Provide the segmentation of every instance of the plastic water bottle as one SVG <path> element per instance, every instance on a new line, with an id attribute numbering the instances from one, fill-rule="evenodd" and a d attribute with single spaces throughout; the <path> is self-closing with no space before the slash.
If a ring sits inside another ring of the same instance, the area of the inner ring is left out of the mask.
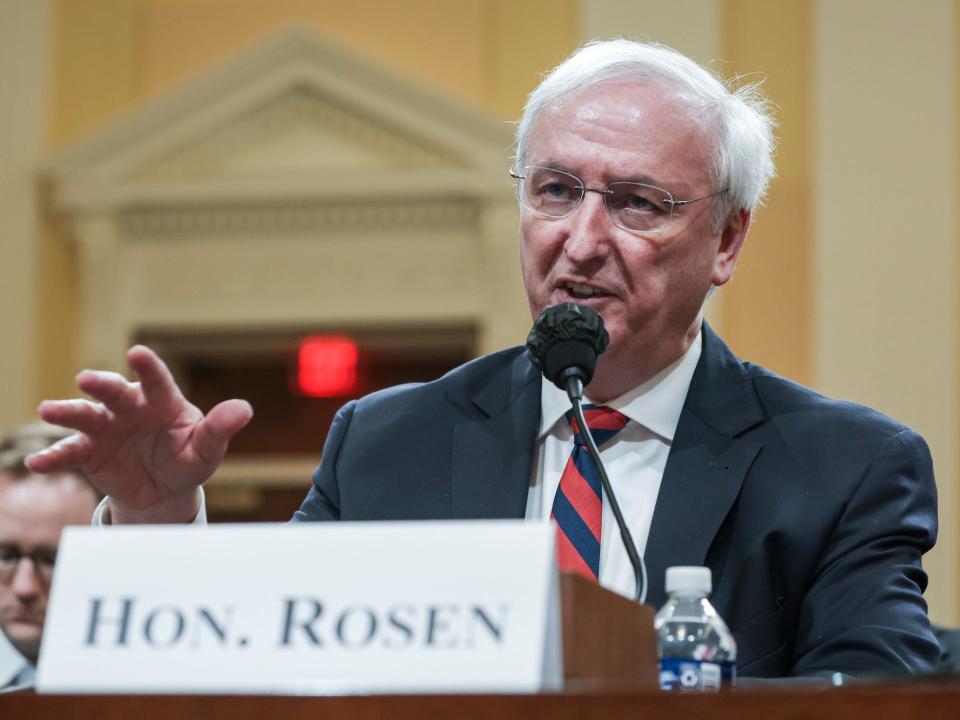
<path id="1" fill-rule="evenodd" d="M 713 589 L 710 569 L 705 567 L 669 567 L 666 572 L 666 590 L 670 598 L 656 615 L 654 623 L 658 641 L 660 684 L 662 690 L 690 692 L 717 692 L 721 686 L 729 687 L 735 685 L 736 643 L 728 628 L 707 598 Z"/>

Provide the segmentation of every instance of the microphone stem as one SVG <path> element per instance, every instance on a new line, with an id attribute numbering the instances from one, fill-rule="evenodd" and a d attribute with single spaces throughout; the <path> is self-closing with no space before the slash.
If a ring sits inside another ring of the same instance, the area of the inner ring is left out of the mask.
<path id="1" fill-rule="evenodd" d="M 570 378 L 567 383 L 571 401 L 577 422 L 589 453 L 600 476 L 602 487 L 610 506 L 619 528 L 622 541 L 627 553 L 634 572 L 636 588 L 635 600 L 641 604 L 645 601 L 647 590 L 647 573 L 644 560 L 637 550 L 628 527 L 625 521 L 600 457 L 598 449 L 587 424 L 583 413 L 581 401 L 582 391 L 582 384 L 578 379 Z M 580 388 L 571 387 L 575 379 Z"/>

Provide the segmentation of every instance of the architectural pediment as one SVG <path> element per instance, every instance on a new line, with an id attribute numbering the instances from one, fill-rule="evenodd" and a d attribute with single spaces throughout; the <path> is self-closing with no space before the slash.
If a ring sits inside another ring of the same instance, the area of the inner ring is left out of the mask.
<path id="1" fill-rule="evenodd" d="M 421 168 L 462 167 L 465 158 L 454 149 L 432 145 L 424 139 L 377 122 L 378 118 L 351 112 L 312 84 L 305 82 L 285 88 L 259 106 L 186 143 L 158 153 L 133 171 L 133 178 L 149 180 L 179 180 L 223 177 L 257 177 L 307 172 L 366 171 L 387 168 L 399 171 Z"/>
<path id="2" fill-rule="evenodd" d="M 461 186 L 484 195 L 483 178 L 504 179 L 512 139 L 509 125 L 479 109 L 467 107 L 410 78 L 404 77 L 302 29 L 289 29 L 150 102 L 52 158 L 45 172 L 56 211 L 174 201 L 185 192 L 250 200 L 261 194 L 271 195 L 277 181 L 296 194 L 336 192 L 337 180 L 362 196 L 373 172 L 384 179 L 368 192 L 380 194 L 412 185 L 421 192 Z"/>

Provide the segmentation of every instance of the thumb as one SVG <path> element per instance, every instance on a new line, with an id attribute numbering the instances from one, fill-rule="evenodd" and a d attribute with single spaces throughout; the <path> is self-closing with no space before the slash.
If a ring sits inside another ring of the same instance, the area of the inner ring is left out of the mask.
<path id="1" fill-rule="evenodd" d="M 215 465 L 219 464 L 226 452 L 229 442 L 233 436 L 249 423 L 253 416 L 253 409 L 246 400 L 232 399 L 220 403 L 210 410 L 202 421 L 198 424 L 193 437 L 194 452 L 206 464 Z"/>

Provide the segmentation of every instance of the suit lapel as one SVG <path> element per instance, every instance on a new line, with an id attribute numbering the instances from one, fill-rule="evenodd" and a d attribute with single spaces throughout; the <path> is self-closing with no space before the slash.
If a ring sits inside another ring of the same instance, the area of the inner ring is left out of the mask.
<path id="1" fill-rule="evenodd" d="M 747 471 L 762 447 L 760 443 L 739 437 L 742 433 L 763 421 L 763 414 L 750 379 L 742 365 L 707 325 L 703 327 L 703 351 L 682 411 L 658 495 L 645 553 L 649 580 L 647 602 L 657 608 L 665 602 L 664 577 L 666 568 L 675 565 L 703 565 L 713 539 L 738 496 Z"/>
<path id="2" fill-rule="evenodd" d="M 452 511 L 455 518 L 523 518 L 526 506 L 540 410 L 540 377 L 523 352 L 468 399 L 481 414 L 480 419 L 463 422 L 454 428 L 453 445 Z"/>

